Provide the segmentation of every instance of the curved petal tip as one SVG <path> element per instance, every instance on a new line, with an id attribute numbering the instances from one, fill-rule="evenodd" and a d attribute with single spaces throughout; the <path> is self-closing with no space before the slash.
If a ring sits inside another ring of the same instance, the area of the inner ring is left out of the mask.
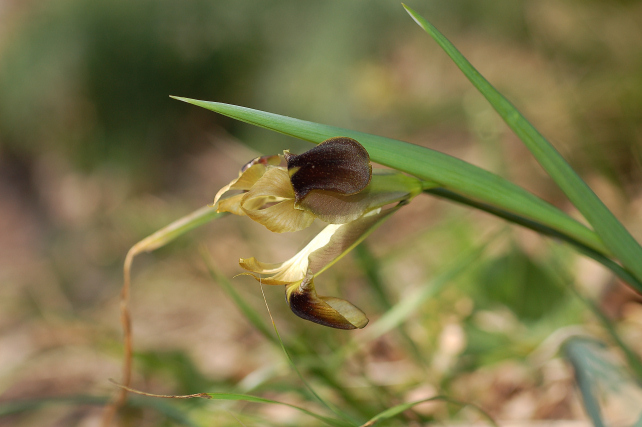
<path id="1" fill-rule="evenodd" d="M 286 288 L 286 297 L 293 313 L 302 318 L 321 325 L 343 330 L 358 329 L 364 328 L 368 323 L 368 319 L 362 311 L 351 303 L 345 300 L 333 297 L 318 296 L 316 292 L 312 281 L 306 282 Z"/>

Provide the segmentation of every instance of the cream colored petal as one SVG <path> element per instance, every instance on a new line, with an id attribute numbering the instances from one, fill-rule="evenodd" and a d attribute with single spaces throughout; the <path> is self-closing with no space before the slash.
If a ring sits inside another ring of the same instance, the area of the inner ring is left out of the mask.
<path id="1" fill-rule="evenodd" d="M 247 193 L 243 193 L 241 201 L 241 208 L 245 210 L 258 210 L 268 205 L 283 201 L 283 199 L 270 196 L 266 196 L 252 197 L 250 200 L 245 197 Z"/>
<path id="2" fill-rule="evenodd" d="M 249 190 L 265 173 L 268 168 L 266 165 L 260 164 L 255 164 L 250 167 L 240 174 L 239 178 L 236 181 L 231 187 L 231 189 L 238 190 Z"/>
<path id="3" fill-rule="evenodd" d="M 340 259 L 362 241 L 382 223 L 390 215 L 400 208 L 399 206 L 383 211 L 374 211 L 352 222 L 338 226 L 331 235 L 328 243 L 311 252 L 308 257 L 308 269 L 314 277 L 316 277 Z"/>
<path id="4" fill-rule="evenodd" d="M 217 212 L 229 212 L 233 214 L 241 216 L 245 216 L 245 212 L 241 209 L 241 202 L 244 194 L 239 194 L 219 201 Z"/>
<path id="5" fill-rule="evenodd" d="M 348 301 L 334 297 L 322 296 L 318 297 L 340 314 L 355 327 L 360 329 L 364 327 L 368 324 L 368 319 L 363 311 Z"/>
<path id="6" fill-rule="evenodd" d="M 241 259 L 239 263 L 241 267 L 256 274 L 249 273 L 258 281 L 265 284 L 274 285 L 284 285 L 299 282 L 305 277 L 305 269 L 301 270 L 304 266 L 299 263 L 289 261 L 285 263 L 272 264 L 262 263 L 253 258 Z"/>
<path id="7" fill-rule="evenodd" d="M 215 205 L 226 192 L 232 190 L 250 190 L 255 183 L 263 176 L 268 168 L 272 168 L 274 166 L 270 166 L 270 162 L 274 161 L 271 157 L 279 158 L 279 156 L 272 156 L 267 160 L 267 164 L 259 163 L 253 164 L 245 170 L 239 173 L 238 177 L 227 185 L 221 188 L 217 193 L 212 204 Z"/>
<path id="8" fill-rule="evenodd" d="M 311 225 L 315 218 L 315 216 L 309 212 L 294 208 L 294 200 L 285 200 L 263 209 L 245 209 L 247 199 L 244 198 L 241 206 L 248 217 L 263 225 L 271 231 L 279 233 L 299 231 Z M 249 199 L 250 204 L 253 199 Z"/>
<path id="9" fill-rule="evenodd" d="M 284 263 L 263 263 L 253 258 L 241 259 L 240 266 L 253 273 L 247 273 L 262 283 L 273 285 L 286 284 L 286 298 L 292 310 L 297 316 L 316 323 L 334 328 L 347 329 L 364 328 L 369 321 L 362 311 L 348 301 L 333 297 L 318 296 L 314 288 L 313 279 L 320 274 L 351 250 L 366 237 L 392 213 L 399 209 L 400 205 L 382 212 L 379 210 L 371 212 L 351 223 L 338 225 L 334 224 L 329 225 L 320 233 L 299 253 Z"/>
<path id="10" fill-rule="evenodd" d="M 285 169 L 278 167 L 268 167 L 264 174 L 257 180 L 246 195 L 247 199 L 263 196 L 271 196 L 286 199 L 295 199 L 294 191 L 290 182 L 288 174 Z"/>
<path id="11" fill-rule="evenodd" d="M 254 273 L 257 280 L 261 277 L 272 281 L 276 284 L 280 284 L 300 282 L 309 277 L 315 277 L 332 265 L 363 240 L 381 223 L 391 214 L 399 208 L 395 207 L 382 212 L 373 212 L 353 222 L 346 224 L 332 224 L 327 226 L 296 255 L 283 263 L 265 263 L 258 261 L 254 258 L 241 259 L 240 264 L 243 268 Z"/>
<path id="12" fill-rule="evenodd" d="M 279 272 L 284 263 L 267 263 L 261 262 L 257 260 L 253 257 L 246 259 L 241 259 L 239 263 L 244 269 L 260 274 L 274 274 Z"/>
<path id="13" fill-rule="evenodd" d="M 220 189 L 215 196 L 214 200 L 210 206 L 216 206 L 220 199 L 225 193 L 231 189 L 232 185 L 236 183 L 238 179 L 239 178 L 237 178 L 225 186 Z"/>
<path id="14" fill-rule="evenodd" d="M 266 263 L 258 261 L 254 257 L 246 259 L 241 259 L 239 263 L 242 268 L 257 274 L 254 276 L 257 280 L 265 275 L 281 284 L 300 282 L 305 279 L 308 269 L 309 260 L 308 258 L 311 253 L 327 245 L 334 233 L 342 225 L 328 225 L 299 252 L 293 257 L 282 263 Z"/>
<path id="15" fill-rule="evenodd" d="M 240 274 L 236 276 L 241 276 L 245 275 L 253 277 L 256 280 L 260 283 L 266 285 L 287 285 L 290 283 L 288 282 L 280 281 L 276 279 L 270 278 L 265 278 L 261 276 L 257 275 L 253 273 L 240 273 Z"/>

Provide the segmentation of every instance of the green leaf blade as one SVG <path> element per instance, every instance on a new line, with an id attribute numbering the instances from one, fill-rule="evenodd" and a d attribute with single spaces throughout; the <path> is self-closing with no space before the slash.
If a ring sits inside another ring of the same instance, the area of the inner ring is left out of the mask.
<path id="1" fill-rule="evenodd" d="M 405 5 L 403 6 L 416 23 L 430 35 L 450 57 L 470 81 L 489 102 L 527 147 L 546 171 L 591 225 L 604 244 L 638 279 L 642 281 L 642 247 L 633 237 L 590 188 L 575 172 L 559 153 L 508 100 L 495 89 L 465 58 L 446 37 L 424 18 Z"/>
<path id="2" fill-rule="evenodd" d="M 380 413 L 361 426 L 362 427 L 371 427 L 381 421 L 393 418 L 419 404 L 434 401 L 442 401 L 462 406 L 471 406 L 477 410 L 492 426 L 497 426 L 497 425 L 490 415 L 478 407 L 446 396 L 433 396 L 435 397 L 428 398 L 406 403 L 396 405 Z"/>

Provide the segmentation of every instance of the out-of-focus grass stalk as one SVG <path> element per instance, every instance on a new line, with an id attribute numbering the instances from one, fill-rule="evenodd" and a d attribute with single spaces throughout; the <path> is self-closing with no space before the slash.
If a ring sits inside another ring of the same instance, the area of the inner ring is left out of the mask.
<path id="1" fill-rule="evenodd" d="M 436 275 L 430 283 L 406 295 L 381 317 L 374 322 L 369 328 L 365 329 L 361 335 L 361 340 L 368 341 L 373 340 L 401 325 L 412 313 L 428 300 L 434 297 L 445 288 L 445 286 L 461 274 L 470 270 L 479 259 L 486 249 L 489 244 L 500 234 L 498 233 L 491 237 L 490 239 L 462 254 L 446 269 L 441 273 Z"/>
<path id="2" fill-rule="evenodd" d="M 559 277 L 560 282 L 565 284 L 566 287 L 571 290 L 576 297 L 591 311 L 611 338 L 613 344 L 620 348 L 624 355 L 630 368 L 634 374 L 637 383 L 642 385 L 642 362 L 636 353 L 621 337 L 614 323 L 604 312 L 595 301 L 585 295 L 578 289 L 572 276 L 569 272 L 568 266 L 562 264 L 558 257 L 553 257 L 549 270 L 551 275 Z"/>
<path id="3" fill-rule="evenodd" d="M 492 417 L 480 408 L 474 405 L 444 396 L 435 396 L 433 397 L 396 405 L 380 413 L 361 426 L 359 427 L 371 427 L 375 425 L 380 421 L 390 419 L 411 408 L 421 403 L 435 401 L 442 401 L 462 406 L 470 406 L 474 408 L 494 427 L 498 427 L 498 424 L 494 421 Z"/>
<path id="4" fill-rule="evenodd" d="M 595 427 L 606 427 L 602 418 L 599 402 L 592 372 L 595 357 L 592 353 L 592 342 L 584 338 L 571 338 L 564 344 L 563 349 L 565 355 L 574 368 L 576 380 L 584 402 L 584 406 Z"/>
<path id="5" fill-rule="evenodd" d="M 380 307 L 386 311 L 391 310 L 394 306 L 386 292 L 380 270 L 380 264 L 368 248 L 365 242 L 358 245 L 355 249 L 355 253 L 356 259 L 361 269 L 365 274 L 368 280 L 371 289 L 373 293 L 374 299 L 378 300 Z M 414 358 L 422 368 L 426 368 L 426 357 L 420 350 L 413 339 L 410 336 L 402 323 L 398 328 L 398 332 L 403 339 L 404 343 Z"/>
<path id="6" fill-rule="evenodd" d="M 120 388 L 132 393 L 142 396 L 165 399 L 190 399 L 199 398 L 215 400 L 238 401 L 267 404 L 274 404 L 286 406 L 317 419 L 328 425 L 335 427 L 354 427 L 356 424 L 343 421 L 328 417 L 323 416 L 298 406 L 274 400 L 246 394 L 218 392 L 208 393 L 205 392 L 187 395 L 168 395 L 148 393 L 143 391 L 138 390 L 116 383 Z"/>
<path id="7" fill-rule="evenodd" d="M 141 253 L 150 252 L 163 246 L 178 237 L 189 231 L 214 219 L 227 215 L 226 213 L 217 213 L 215 206 L 205 206 L 173 222 L 140 241 L 130 248 L 126 256 L 123 270 L 124 276 L 123 286 L 121 290 L 120 301 L 121 322 L 124 338 L 124 351 L 121 384 L 125 387 L 121 387 L 117 396 L 111 404 L 106 406 L 102 421 L 103 427 L 107 427 L 111 425 L 114 417 L 120 406 L 122 406 L 127 396 L 127 388 L 131 382 L 131 378 L 133 354 L 133 341 L 131 325 L 131 316 L 129 308 L 131 281 L 131 269 L 134 258 Z"/>

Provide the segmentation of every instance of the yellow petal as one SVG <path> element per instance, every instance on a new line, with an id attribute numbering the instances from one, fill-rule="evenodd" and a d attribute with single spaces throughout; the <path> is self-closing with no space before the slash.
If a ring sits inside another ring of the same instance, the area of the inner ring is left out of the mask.
<path id="1" fill-rule="evenodd" d="M 264 196 L 271 196 L 286 199 L 295 199 L 294 191 L 290 182 L 288 174 L 285 169 L 278 167 L 269 167 L 253 184 L 246 195 L 247 199 Z"/>
<path id="2" fill-rule="evenodd" d="M 305 277 L 307 267 L 307 263 L 297 262 L 296 257 L 283 263 L 271 264 L 259 262 L 254 257 L 247 259 L 241 259 L 239 264 L 242 268 L 257 274 L 251 274 L 256 280 L 269 285 L 284 285 L 299 282 Z M 268 275 L 268 277 L 263 277 L 263 275 Z"/>
<path id="3" fill-rule="evenodd" d="M 280 233 L 298 231 L 308 227 L 313 221 L 315 217 L 312 213 L 294 208 L 294 193 L 286 170 L 271 166 L 243 197 L 241 207 L 247 216 L 265 226 L 271 231 Z M 270 202 L 276 203 L 267 207 L 263 207 Z"/>
<path id="4" fill-rule="evenodd" d="M 258 275 L 268 275 L 270 280 L 278 281 L 278 284 L 288 284 L 296 282 L 300 282 L 305 278 L 308 271 L 309 259 L 310 254 L 327 245 L 335 232 L 342 225 L 328 225 L 300 251 L 293 257 L 282 263 L 266 263 L 257 261 L 254 257 L 240 260 L 241 267 Z M 260 276 L 254 276 L 258 281 Z"/>
<path id="5" fill-rule="evenodd" d="M 241 209 L 241 202 L 244 194 L 239 194 L 219 201 L 217 212 L 229 212 L 233 214 L 241 216 L 245 216 L 245 212 Z"/>
<path id="6" fill-rule="evenodd" d="M 254 258 L 240 259 L 240 266 L 254 274 L 255 279 L 267 284 L 283 284 L 301 282 L 309 276 L 316 277 L 340 259 L 364 239 L 391 214 L 400 207 L 396 207 L 382 212 L 373 212 L 351 223 L 338 225 L 332 224 L 327 226 L 299 252 L 293 257 L 282 263 L 266 263 L 258 261 Z"/>
<path id="7" fill-rule="evenodd" d="M 286 200 L 263 209 L 245 209 L 245 202 L 242 203 L 242 207 L 246 215 L 255 221 L 263 225 L 271 231 L 278 233 L 299 231 L 311 225 L 315 218 L 312 213 L 294 208 L 294 200 Z"/>

